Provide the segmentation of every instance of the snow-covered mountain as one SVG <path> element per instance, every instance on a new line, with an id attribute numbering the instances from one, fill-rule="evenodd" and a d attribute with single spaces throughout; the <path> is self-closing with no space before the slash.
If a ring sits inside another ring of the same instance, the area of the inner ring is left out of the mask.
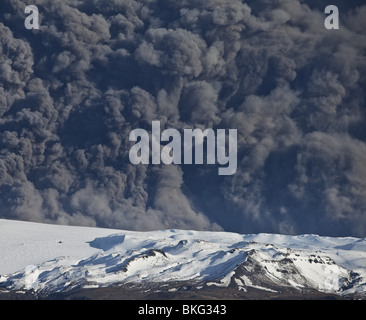
<path id="1" fill-rule="evenodd" d="M 244 295 L 252 289 L 266 293 L 279 293 L 287 289 L 303 292 L 307 290 L 336 294 L 366 297 L 366 239 L 347 237 L 340 238 L 311 235 L 292 236 L 273 234 L 240 234 L 224 232 L 210 232 L 179 230 L 166 230 L 146 232 L 137 232 L 97 228 L 77 227 L 43 224 L 0 219 L 0 291 L 32 292 L 36 294 L 51 294 L 69 291 L 76 288 L 96 288 L 114 286 L 137 286 L 147 288 L 167 287 L 168 292 L 173 292 L 189 283 L 191 289 L 198 290 L 208 288 L 229 288 L 240 291 Z"/>

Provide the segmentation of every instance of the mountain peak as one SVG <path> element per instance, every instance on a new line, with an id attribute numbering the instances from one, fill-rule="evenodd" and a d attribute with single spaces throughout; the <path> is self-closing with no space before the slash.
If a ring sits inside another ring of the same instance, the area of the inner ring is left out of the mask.
<path id="1" fill-rule="evenodd" d="M 178 230 L 165 230 L 145 232 L 139 232 L 94 228 L 71 227 L 4 220 L 0 220 L 1 241 L 0 254 L 5 258 L 0 261 L 0 289 L 11 291 L 31 291 L 35 294 L 48 295 L 58 293 L 63 293 L 82 288 L 103 288 L 115 286 L 135 286 L 141 288 L 165 287 L 172 292 L 188 285 L 195 290 L 216 287 L 237 290 L 243 294 L 253 290 L 274 293 L 279 293 L 288 290 L 303 292 L 309 290 L 340 295 L 366 294 L 366 264 L 365 239 L 351 238 L 322 237 L 317 235 L 302 235 L 298 236 L 259 234 L 245 235 L 221 232 L 205 232 Z"/>

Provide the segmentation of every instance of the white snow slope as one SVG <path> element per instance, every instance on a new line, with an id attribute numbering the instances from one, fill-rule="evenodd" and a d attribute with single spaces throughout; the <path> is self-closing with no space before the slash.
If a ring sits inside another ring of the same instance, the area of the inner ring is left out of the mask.
<path id="1" fill-rule="evenodd" d="M 308 288 L 339 294 L 366 293 L 366 239 L 347 237 L 342 238 L 311 235 L 292 236 L 273 234 L 249 234 L 245 235 L 225 232 L 210 232 L 179 230 L 166 230 L 146 232 L 139 232 L 94 228 L 53 225 L 0 219 L 0 289 L 5 290 L 27 290 L 50 293 L 61 292 L 78 287 L 99 287 L 127 283 L 175 283 L 181 281 L 193 281 L 198 285 L 234 286 L 245 291 L 251 287 L 268 291 L 275 291 L 278 286 L 301 289 Z"/>

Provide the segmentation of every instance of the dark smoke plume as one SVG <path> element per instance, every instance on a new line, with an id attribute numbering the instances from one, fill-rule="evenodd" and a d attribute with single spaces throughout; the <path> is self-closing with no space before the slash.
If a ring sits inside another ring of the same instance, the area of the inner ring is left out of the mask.
<path id="1" fill-rule="evenodd" d="M 24 9 L 28 1 L 2 0 L 0 7 L 0 217 L 36 221 L 141 230 L 176 228 L 246 232 L 315 233 L 330 235 L 366 236 L 366 57 L 366 8 L 361 1 L 332 1 L 340 9 L 340 30 L 327 30 L 324 26 L 326 1 L 274 0 L 187 0 L 183 1 L 133 0 L 33 0 L 40 13 L 40 30 L 26 30 Z M 151 129 L 152 120 L 159 120 L 165 128 L 230 128 L 238 130 L 238 170 L 234 176 L 218 176 L 216 165 L 132 165 L 129 161 L 129 133 L 136 128 Z"/>

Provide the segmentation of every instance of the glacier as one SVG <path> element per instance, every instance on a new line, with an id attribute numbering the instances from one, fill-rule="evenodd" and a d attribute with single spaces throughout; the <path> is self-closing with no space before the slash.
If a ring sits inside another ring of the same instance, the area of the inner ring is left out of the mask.
<path id="1" fill-rule="evenodd" d="M 356 294 L 360 297 L 366 297 L 366 239 L 351 237 L 329 237 L 312 234 L 298 235 L 264 234 L 241 234 L 226 232 L 182 230 L 173 229 L 140 232 L 111 229 L 57 225 L 0 219 L 0 291 L 30 292 L 44 295 L 84 288 L 103 288 L 113 286 L 134 285 L 155 288 L 169 285 L 168 291 L 173 292 L 180 286 L 188 283 L 196 289 L 229 287 L 244 293 L 254 290 L 279 294 L 285 287 L 301 292 L 311 290 L 343 296 Z"/>

